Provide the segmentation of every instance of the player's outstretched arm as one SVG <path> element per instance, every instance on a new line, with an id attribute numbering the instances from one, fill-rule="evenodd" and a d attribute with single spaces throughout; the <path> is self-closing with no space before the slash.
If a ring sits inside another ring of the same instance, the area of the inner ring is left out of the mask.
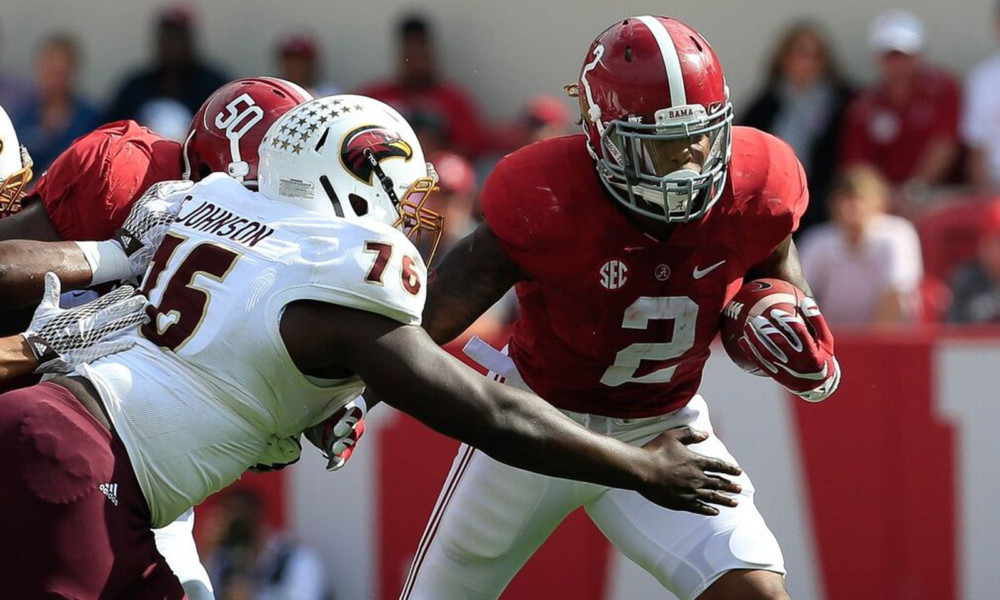
<path id="1" fill-rule="evenodd" d="M 428 288 L 428 294 L 422 320 L 424 328 L 436 343 L 445 344 L 460 335 L 491 307 L 516 283 L 525 278 L 519 268 L 508 256 L 486 222 L 482 222 L 476 231 L 459 241 L 443 258 L 434 273 L 435 277 Z"/>
<path id="2" fill-rule="evenodd" d="M 733 506 L 737 501 L 721 492 L 739 492 L 739 486 L 719 476 L 740 474 L 739 467 L 690 452 L 684 445 L 704 440 L 704 434 L 685 429 L 665 433 L 642 449 L 594 433 L 576 424 L 543 400 L 521 390 L 489 381 L 439 348 L 419 326 L 405 326 L 379 315 L 317 302 L 296 302 L 286 309 L 281 326 L 282 336 L 293 360 L 303 372 L 319 376 L 344 376 L 343 368 L 358 374 L 387 402 L 440 432 L 461 440 L 510 465 L 557 477 L 581 480 L 603 485 L 635 490 L 664 507 L 711 515 L 719 512 L 711 504 Z"/>
<path id="3" fill-rule="evenodd" d="M 82 289 L 90 285 L 92 280 L 92 271 L 80 247 L 74 242 L 46 242 L 27 240 L 12 240 L 0 242 L 0 309 L 7 310 L 29 306 L 37 303 L 42 297 L 45 273 L 50 271 L 57 274 L 66 291 Z"/>
<path id="4" fill-rule="evenodd" d="M 166 231 L 176 218 L 187 198 L 186 192 L 193 184 L 185 181 L 156 183 L 134 204 L 128 218 L 112 239 L 98 242 L 86 241 L 47 242 L 24 240 L 12 240 L 0 242 L 0 309 L 9 309 L 32 305 L 41 297 L 44 273 L 51 271 L 57 273 L 66 291 L 75 290 L 104 283 L 121 281 L 136 282 L 141 278 Z"/>

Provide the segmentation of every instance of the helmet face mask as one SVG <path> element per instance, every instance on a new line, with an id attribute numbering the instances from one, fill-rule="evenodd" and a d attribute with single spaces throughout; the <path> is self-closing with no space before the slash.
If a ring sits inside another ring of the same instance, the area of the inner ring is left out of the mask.
<path id="1" fill-rule="evenodd" d="M 26 187 L 32 179 L 33 175 L 32 169 L 33 163 L 25 147 L 20 145 L 12 124 L 4 109 L 0 106 L 0 219 L 19 212 Z"/>
<path id="2" fill-rule="evenodd" d="M 603 182 L 613 196 L 632 210 L 650 218 L 670 223 L 691 221 L 703 217 L 724 191 L 731 148 L 731 132 L 733 113 L 731 104 L 726 104 L 717 114 L 671 124 L 658 114 L 658 123 L 645 124 L 632 121 L 614 120 L 603 127 L 600 138 L 604 156 L 598 159 L 598 168 Z M 691 160 L 678 160 L 674 158 L 693 149 L 697 150 Z M 692 162 L 698 170 L 690 168 Z"/>
<path id="3" fill-rule="evenodd" d="M 270 200 L 292 203 L 334 218 L 375 220 L 400 229 L 416 245 L 430 248 L 429 262 L 439 242 L 443 225 L 443 216 L 427 208 L 427 200 L 437 189 L 437 177 L 432 166 L 426 162 L 418 140 L 411 127 L 394 109 L 374 99 L 355 95 L 339 95 L 316 99 L 298 106 L 277 120 L 268 131 L 260 147 L 259 190 Z"/>
<path id="4" fill-rule="evenodd" d="M 680 223 L 702 218 L 724 193 L 731 151 L 733 110 L 719 60 L 706 40 L 695 29 L 668 17 L 640 16 L 614 23 L 594 41 L 581 70 L 578 83 L 569 90 L 580 98 L 583 128 L 602 183 L 610 195 L 629 210 L 658 222 Z"/>
<path id="5" fill-rule="evenodd" d="M 429 267 L 436 253 L 443 233 L 444 223 L 444 217 L 439 213 L 430 209 L 425 206 L 429 197 L 438 190 L 438 180 L 431 167 L 431 176 L 419 179 L 412 184 L 399 203 L 399 217 L 393 226 L 402 231 L 418 249 L 427 252 L 425 262 Z"/>

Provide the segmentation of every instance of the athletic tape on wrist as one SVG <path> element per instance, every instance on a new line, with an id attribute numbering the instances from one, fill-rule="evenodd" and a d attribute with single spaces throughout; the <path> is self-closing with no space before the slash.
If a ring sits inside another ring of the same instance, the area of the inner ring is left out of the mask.
<path id="1" fill-rule="evenodd" d="M 92 275 L 91 286 L 113 281 L 121 281 L 131 279 L 132 274 L 131 267 L 128 257 L 118 242 L 111 240 L 99 242 L 74 242 L 79 246 L 91 269 Z"/>

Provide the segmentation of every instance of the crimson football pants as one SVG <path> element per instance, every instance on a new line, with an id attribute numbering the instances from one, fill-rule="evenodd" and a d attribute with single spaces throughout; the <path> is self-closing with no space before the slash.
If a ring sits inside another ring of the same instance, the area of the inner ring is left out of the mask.
<path id="1" fill-rule="evenodd" d="M 22 600 L 186 600 L 181 585 L 155 547 L 150 525 L 149 511 L 124 448 L 64 387 L 48 383 L 0 394 L 0 597 Z"/>

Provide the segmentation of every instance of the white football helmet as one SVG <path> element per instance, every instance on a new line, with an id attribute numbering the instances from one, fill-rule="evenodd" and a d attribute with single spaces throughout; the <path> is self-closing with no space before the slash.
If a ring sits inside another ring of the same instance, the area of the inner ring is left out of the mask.
<path id="1" fill-rule="evenodd" d="M 271 126 L 264 138 L 259 151 L 259 191 L 271 200 L 292 203 L 307 209 L 346 219 L 374 219 L 401 229 L 418 246 L 431 247 L 429 263 L 437 246 L 443 225 L 443 217 L 424 207 L 426 200 L 436 188 L 437 178 L 432 167 L 426 162 L 418 140 L 411 127 L 396 110 L 377 100 L 359 95 L 335 95 L 306 102 L 286 113 Z M 428 245 L 420 244 L 423 236 L 431 238 Z"/>
<path id="2" fill-rule="evenodd" d="M 12 122 L 4 109 L 0 106 L 0 219 L 16 212 L 20 209 L 21 198 L 27 185 L 32 180 L 32 161 L 26 149 L 19 144 Z"/>

